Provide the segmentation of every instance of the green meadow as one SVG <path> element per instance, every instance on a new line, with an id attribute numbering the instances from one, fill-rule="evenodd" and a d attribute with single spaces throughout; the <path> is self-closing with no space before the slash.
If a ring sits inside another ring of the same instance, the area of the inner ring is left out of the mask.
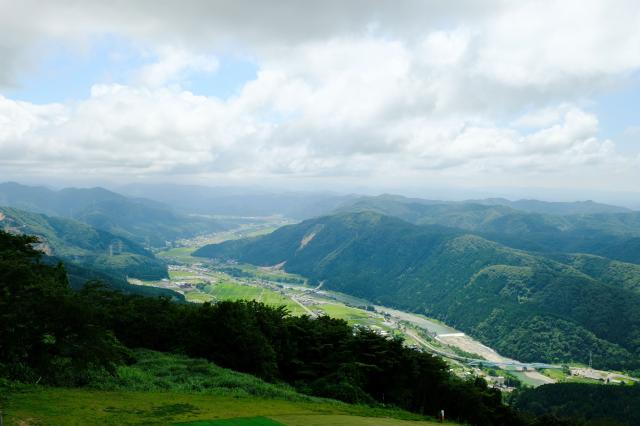
<path id="1" fill-rule="evenodd" d="M 430 425 L 421 416 L 398 410 L 347 404 L 331 400 L 299 394 L 290 385 L 266 382 L 251 375 L 222 368 L 206 360 L 146 350 L 137 350 L 133 352 L 136 362 L 131 365 L 118 367 L 116 375 L 95 376 L 86 388 L 58 388 L 29 385 L 19 385 L 0 382 L 0 404 L 6 425 L 165 425 L 169 424 L 208 425 L 254 425 L 258 426 L 291 425 Z"/>

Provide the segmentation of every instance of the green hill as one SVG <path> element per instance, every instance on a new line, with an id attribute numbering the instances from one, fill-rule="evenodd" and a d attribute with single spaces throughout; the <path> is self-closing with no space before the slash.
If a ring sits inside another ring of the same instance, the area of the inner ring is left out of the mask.
<path id="1" fill-rule="evenodd" d="M 159 279 L 167 277 L 166 265 L 151 253 L 139 245 L 127 239 L 74 220 L 48 216 L 24 211 L 13 208 L 0 207 L 0 228 L 8 232 L 38 236 L 41 242 L 38 247 L 47 255 L 63 259 L 74 265 L 122 279 L 128 276 L 144 279 Z M 87 275 L 85 271 L 77 275 Z"/>
<path id="2" fill-rule="evenodd" d="M 560 215 L 577 215 L 607 213 L 628 213 L 633 211 L 623 207 L 594 202 L 590 200 L 573 202 L 548 202 L 532 199 L 524 199 L 513 201 L 502 198 L 490 198 L 481 200 L 470 200 L 471 203 L 489 205 L 495 206 L 500 205 L 509 207 L 526 212 L 534 213 Z"/>
<path id="3" fill-rule="evenodd" d="M 450 202 L 432 201 L 385 195 L 377 197 L 364 197 L 355 202 L 341 207 L 338 212 L 359 212 L 370 211 L 399 218 L 418 225 L 435 224 L 463 229 L 489 239 L 517 249 L 550 253 L 560 252 L 567 253 L 589 253 L 627 262 L 640 263 L 640 212 L 628 211 L 610 206 L 599 207 L 590 203 L 546 203 L 533 201 L 495 204 L 489 204 L 492 200 L 483 200 L 479 202 Z M 521 204 L 538 206 L 527 210 L 519 210 L 513 207 Z M 564 212 L 564 215 L 544 213 L 545 212 Z"/>
<path id="4" fill-rule="evenodd" d="M 88 224 L 94 227 L 148 246 L 163 247 L 167 241 L 193 236 L 204 233 L 218 231 L 228 228 L 227 224 L 207 218 L 191 216 L 174 212 L 169 206 L 158 202 L 140 198 L 130 198 L 98 187 L 85 189 L 69 188 L 55 191 L 42 187 L 33 187 L 12 183 L 1 183 L 0 188 L 0 206 L 8 206 L 52 216 L 72 218 Z"/>
<path id="5" fill-rule="evenodd" d="M 325 287 L 381 303 L 434 316 L 482 340 L 505 354 L 527 361 L 567 362 L 588 360 L 589 352 L 593 352 L 594 364 L 604 367 L 638 368 L 640 348 L 640 294 L 624 288 L 616 281 L 604 282 L 605 274 L 596 279 L 569 265 L 535 254 L 513 249 L 460 230 L 432 225 L 418 226 L 394 218 L 373 213 L 355 213 L 324 217 L 281 228 L 273 233 L 256 239 L 235 241 L 202 247 L 193 255 L 212 258 L 232 258 L 259 265 L 275 265 L 283 263 L 287 271 L 305 276 Z"/>

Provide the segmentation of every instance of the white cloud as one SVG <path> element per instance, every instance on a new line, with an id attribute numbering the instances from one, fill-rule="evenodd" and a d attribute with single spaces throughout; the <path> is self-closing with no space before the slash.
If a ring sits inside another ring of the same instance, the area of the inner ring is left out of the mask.
<path id="1" fill-rule="evenodd" d="M 200 72 L 213 73 L 218 69 L 219 63 L 216 57 L 211 55 L 203 55 L 195 54 L 183 48 L 178 48 L 174 46 L 163 46 L 157 49 L 158 61 L 141 67 L 136 73 L 136 81 L 143 85 L 150 86 L 162 86 L 168 84 L 175 83 L 187 78 L 189 73 L 194 72 Z"/>
<path id="2" fill-rule="evenodd" d="M 225 101 L 168 88 L 138 88 L 114 85 L 93 86 L 90 99 L 66 105 L 38 106 L 0 98 L 0 123 L 14 122 L 19 124 L 0 134 L 0 155 L 4 168 L 44 168 L 71 173 L 104 174 L 110 176 L 223 174 L 253 177 L 281 175 L 330 176 L 383 176 L 388 170 L 446 170 L 464 175 L 480 171 L 523 173 L 558 171 L 564 167 L 592 164 L 613 164 L 625 167 L 626 163 L 617 156 L 611 142 L 597 139 L 597 118 L 576 108 L 568 111 L 555 123 L 530 134 L 522 134 L 515 128 L 502 128 L 495 125 L 459 125 L 456 120 L 421 119 L 381 122 L 377 114 L 345 112 L 350 120 L 324 120 L 330 105 L 316 106 L 310 100 L 322 98 L 323 87 L 310 90 L 300 105 L 300 115 L 289 120 L 274 123 L 262 110 L 274 106 L 263 102 L 271 96 L 277 104 L 282 87 L 267 80 L 267 86 L 245 91 L 238 97 Z M 353 114 L 359 117 L 358 125 L 353 125 Z"/>
<path id="3" fill-rule="evenodd" d="M 90 97 L 66 103 L 37 106 L 0 97 L 0 165 L 2 169 L 17 168 L 131 176 L 167 174 L 184 175 L 232 175 L 254 177 L 277 175 L 314 176 L 411 176 L 478 177 L 487 174 L 532 180 L 585 173 L 604 178 L 615 170 L 621 181 L 632 181 L 640 176 L 632 161 L 617 155 L 614 143 L 599 135 L 598 117 L 585 109 L 583 100 L 640 70 L 640 3 L 633 1 L 570 1 L 474 2 L 406 1 L 401 8 L 391 2 L 352 1 L 255 3 L 246 1 L 124 2 L 46 2 L 38 5 L 0 0 L 0 54 L 0 83 L 9 83 L 16 72 L 25 72 L 27 60 L 36 45 L 47 39 L 62 43 L 90 43 L 91 36 L 113 32 L 152 50 L 155 61 L 135 70 L 133 79 L 123 85 L 95 84 Z M 219 65 L 216 53 L 235 48 L 254 56 L 259 67 L 258 75 L 229 100 L 200 96 L 180 89 L 193 73 L 204 72 L 214 77 Z"/>

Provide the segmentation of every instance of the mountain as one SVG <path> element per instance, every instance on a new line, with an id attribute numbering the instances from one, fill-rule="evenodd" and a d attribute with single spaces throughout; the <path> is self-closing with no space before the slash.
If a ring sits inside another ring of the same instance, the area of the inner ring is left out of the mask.
<path id="1" fill-rule="evenodd" d="M 95 227 L 148 246 L 163 247 L 167 241 L 194 236 L 199 234 L 218 231 L 228 228 L 228 224 L 208 218 L 192 216 L 177 213 L 170 207 L 162 203 L 141 198 L 129 198 L 102 188 L 90 188 L 86 189 L 68 188 L 56 191 L 43 187 L 32 187 L 10 182 L 0 184 L 0 206 L 14 207 L 33 212 L 76 219 Z"/>
<path id="2" fill-rule="evenodd" d="M 248 187 L 212 187 L 193 185 L 164 184 L 160 185 L 148 184 L 133 184 L 117 189 L 130 196 L 149 198 L 173 206 L 183 212 L 197 214 L 227 216 L 262 217 L 277 215 L 299 220 L 327 214 L 343 204 L 354 200 L 357 196 L 318 192 L 280 192 Z"/>
<path id="3" fill-rule="evenodd" d="M 631 213 L 633 210 L 623 207 L 594 202 L 590 200 L 573 202 L 549 202 L 531 199 L 525 199 L 513 201 L 502 198 L 491 198 L 479 200 L 469 200 L 468 203 L 495 206 L 505 206 L 513 209 L 531 213 L 549 214 L 558 215 L 576 215 L 608 213 Z"/>
<path id="4" fill-rule="evenodd" d="M 371 211 L 400 218 L 415 224 L 435 224 L 463 229 L 514 248 L 545 253 L 563 252 L 568 253 L 580 252 L 598 255 L 626 262 L 640 263 L 640 212 L 631 211 L 625 212 L 560 215 L 525 212 L 508 206 L 469 202 L 443 202 L 415 199 L 387 195 L 376 197 L 363 197 L 354 202 L 340 207 L 337 212 L 356 212 Z M 562 205 L 574 203 L 554 203 Z"/>
<path id="5" fill-rule="evenodd" d="M 617 281 L 607 281 L 604 273 L 596 279 L 569 265 L 542 255 L 514 249 L 461 230 L 434 225 L 414 225 L 399 219 L 370 212 L 340 214 L 314 219 L 281 228 L 266 236 L 205 246 L 193 255 L 211 258 L 228 258 L 263 266 L 282 265 L 289 272 L 301 274 L 331 290 L 336 290 L 384 304 L 433 316 L 474 336 L 507 355 L 526 361 L 545 361 L 550 362 L 587 361 L 591 350 L 595 364 L 605 367 L 625 368 L 640 366 L 640 294 L 623 286 Z"/>
<path id="6" fill-rule="evenodd" d="M 160 279 L 167 276 L 167 269 L 165 264 L 148 251 L 133 241 L 93 227 L 75 220 L 57 217 L 51 217 L 41 214 L 28 212 L 13 208 L 0 207 L 0 229 L 15 234 L 36 235 L 42 243 L 37 247 L 47 255 L 62 259 L 67 262 L 100 273 L 116 277 L 121 280 L 128 276 L 145 279 Z M 78 275 L 87 275 L 87 272 L 78 270 Z"/>

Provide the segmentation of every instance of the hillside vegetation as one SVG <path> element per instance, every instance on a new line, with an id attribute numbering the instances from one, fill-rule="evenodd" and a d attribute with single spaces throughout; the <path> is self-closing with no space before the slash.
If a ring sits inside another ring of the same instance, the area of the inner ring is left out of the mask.
<path id="1" fill-rule="evenodd" d="M 542 252 L 589 253 L 627 262 L 640 263 L 640 213 L 621 208 L 593 203 L 546 203 L 534 200 L 515 202 L 495 200 L 483 200 L 467 202 L 453 202 L 431 201 L 394 196 L 362 197 L 353 203 L 342 206 L 338 212 L 359 212 L 370 211 L 399 218 L 418 225 L 434 224 L 463 229 L 493 241 L 499 242 L 513 248 Z"/>
<path id="2" fill-rule="evenodd" d="M 210 232 L 220 231 L 229 228 L 228 223 L 203 217 L 190 216 L 174 212 L 172 208 L 162 203 L 140 198 L 130 198 L 99 187 L 86 189 L 68 188 L 57 191 L 42 187 L 33 187 L 12 183 L 2 183 L 0 187 L 0 206 L 12 207 L 38 213 L 74 219 L 111 233 L 138 243 L 156 247 L 164 247 L 166 242 Z"/>
<path id="3" fill-rule="evenodd" d="M 47 254 L 79 266 L 73 270 L 77 275 L 87 275 L 86 270 L 95 271 L 97 275 L 106 274 L 123 280 L 128 276 L 146 279 L 160 279 L 167 276 L 167 269 L 165 264 L 151 253 L 136 243 L 121 237 L 74 220 L 47 216 L 11 208 L 0 207 L 0 229 L 11 232 L 38 236 L 39 242 L 38 248 Z"/>
<path id="4" fill-rule="evenodd" d="M 537 415 L 551 415 L 560 419 L 569 419 L 585 426 L 608 425 L 640 425 L 640 413 L 638 409 L 640 405 L 640 386 L 603 386 L 588 384 L 564 383 L 553 385 L 546 385 L 533 389 L 529 389 L 516 393 L 512 399 L 512 404 L 520 410 Z"/>
<path id="5" fill-rule="evenodd" d="M 480 425 L 520 424 L 515 414 L 502 403 L 499 391 L 489 388 L 484 380 L 464 381 L 451 375 L 446 364 L 439 358 L 404 346 L 401 340 L 384 337 L 368 329 L 353 329 L 346 321 L 325 317 L 314 318 L 289 316 L 284 308 L 271 307 L 252 301 L 193 304 L 175 303 L 166 298 L 151 298 L 114 292 L 92 284 L 75 293 L 70 289 L 63 265 L 53 267 L 40 263 L 41 254 L 32 247 L 37 239 L 27 236 L 14 236 L 0 231 L 0 376 L 10 380 L 59 386 L 91 386 L 96 377 L 117 376 L 115 384 L 147 383 L 150 388 L 156 382 L 147 376 L 120 368 L 136 358 L 130 349 L 139 348 L 178 353 L 215 362 L 219 366 L 251 374 L 272 382 L 286 382 L 302 393 L 375 406 L 382 403 L 421 414 L 434 415 L 441 409 L 447 410 L 451 418 Z M 194 374 L 190 387 L 202 389 L 212 384 L 206 380 L 212 368 L 197 363 L 184 367 L 178 364 L 168 372 L 184 377 L 184 368 L 205 371 L 205 375 Z M 172 387 L 180 386 L 182 379 L 160 381 Z M 157 374 L 165 369 L 151 366 L 146 372 L 155 370 Z M 127 381 L 131 373 L 140 377 Z"/>
<path id="6" fill-rule="evenodd" d="M 195 252 L 196 256 L 233 259 L 264 266 L 282 264 L 287 271 L 305 276 L 325 287 L 377 302 L 434 316 L 478 338 L 507 355 L 526 361 L 569 362 L 586 362 L 593 351 L 594 366 L 632 369 L 640 366 L 640 294 L 615 282 L 604 282 L 563 263 L 535 254 L 513 249 L 460 230 L 433 225 L 417 226 L 392 217 L 366 212 L 325 217 L 282 228 L 264 237 L 206 246 Z"/>

